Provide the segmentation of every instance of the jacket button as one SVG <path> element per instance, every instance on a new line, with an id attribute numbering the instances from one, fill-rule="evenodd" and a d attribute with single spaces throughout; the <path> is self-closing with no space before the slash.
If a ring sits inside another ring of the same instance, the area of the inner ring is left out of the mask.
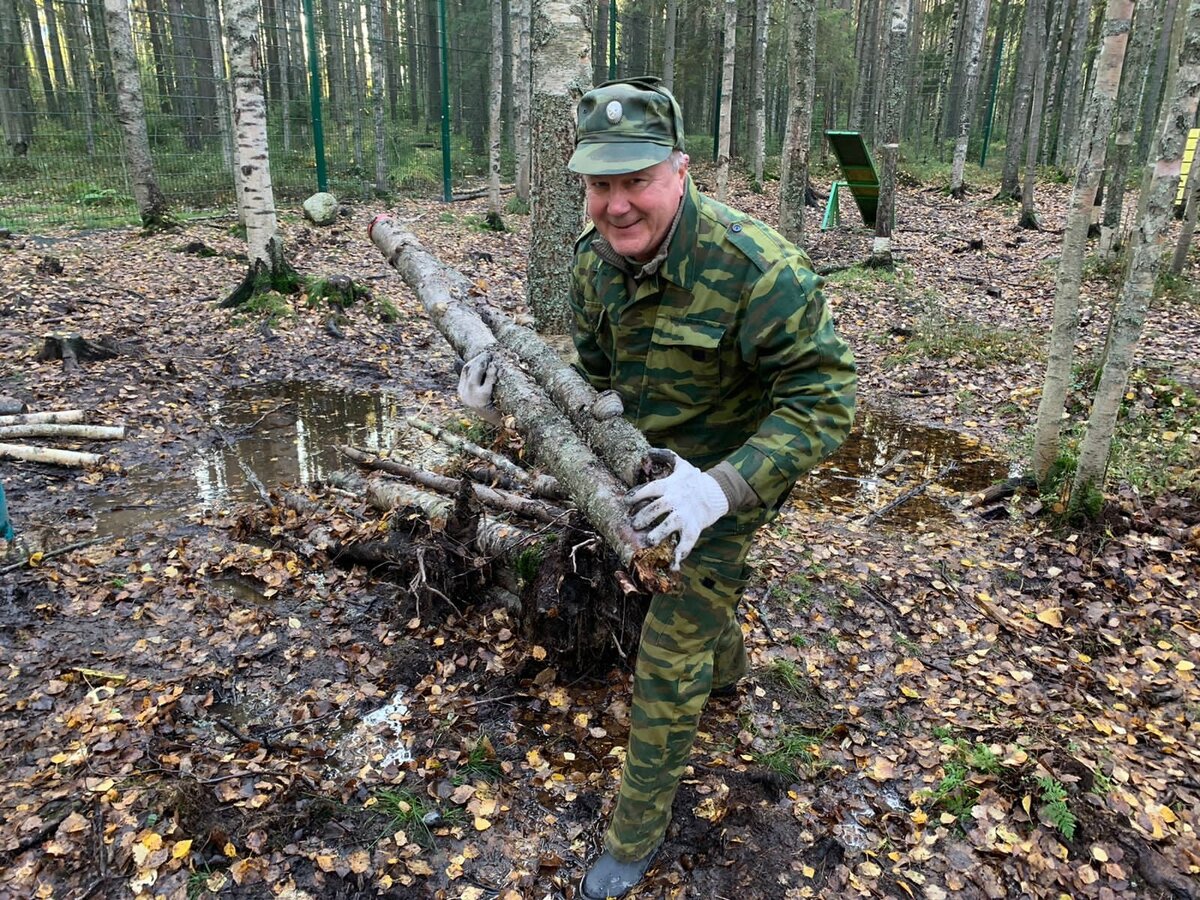
<path id="1" fill-rule="evenodd" d="M 739 224 L 734 224 L 730 227 L 732 232 L 737 233 L 742 231 L 742 226 Z"/>

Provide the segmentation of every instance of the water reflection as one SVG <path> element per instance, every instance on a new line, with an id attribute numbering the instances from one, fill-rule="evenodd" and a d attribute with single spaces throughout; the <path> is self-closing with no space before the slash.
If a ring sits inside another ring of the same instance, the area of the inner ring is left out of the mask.
<path id="1" fill-rule="evenodd" d="M 868 513 L 895 498 L 901 492 L 936 477 L 950 462 L 956 467 L 937 481 L 940 486 L 956 493 L 974 493 L 1015 474 L 1013 464 L 962 432 L 914 424 L 880 408 L 865 405 L 859 409 L 853 431 L 840 449 L 797 485 L 791 500 L 801 505 L 833 507 L 842 512 Z M 896 516 L 907 520 L 934 515 L 948 516 L 946 506 L 929 497 L 919 497 L 897 510 Z"/>
<path id="2" fill-rule="evenodd" d="M 247 466 L 267 487 L 281 483 L 304 484 L 323 479 L 344 464 L 336 451 L 339 444 L 350 443 L 381 453 L 390 448 L 403 428 L 404 410 L 396 399 L 375 393 L 344 392 L 306 383 L 294 382 L 233 392 L 212 405 L 210 417 L 227 437 L 233 448 L 222 443 L 199 455 L 193 470 L 200 501 L 212 505 L 251 498 L 256 494 L 242 467 Z"/>

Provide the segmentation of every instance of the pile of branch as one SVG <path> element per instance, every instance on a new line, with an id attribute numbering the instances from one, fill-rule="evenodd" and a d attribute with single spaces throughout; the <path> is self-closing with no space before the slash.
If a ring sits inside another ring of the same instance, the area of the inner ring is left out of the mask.
<path id="1" fill-rule="evenodd" d="M 125 437 L 124 426 L 101 426 L 84 424 L 84 410 L 66 410 L 62 411 L 28 412 L 0 415 L 0 459 L 4 458 L 81 468 L 95 466 L 103 460 L 100 454 L 20 443 L 7 443 L 14 439 L 44 439 L 78 441 L 119 440 Z"/>

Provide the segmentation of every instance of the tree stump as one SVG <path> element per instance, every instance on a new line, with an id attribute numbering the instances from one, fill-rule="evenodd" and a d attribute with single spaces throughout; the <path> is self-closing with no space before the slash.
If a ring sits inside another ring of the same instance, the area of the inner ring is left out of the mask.
<path id="1" fill-rule="evenodd" d="M 52 333 L 44 336 L 43 346 L 37 357 L 38 361 L 62 360 L 64 373 L 81 368 L 81 361 L 100 361 L 114 358 L 121 355 L 119 346 L 109 338 L 101 338 L 95 341 L 86 339 L 77 333 Z"/>

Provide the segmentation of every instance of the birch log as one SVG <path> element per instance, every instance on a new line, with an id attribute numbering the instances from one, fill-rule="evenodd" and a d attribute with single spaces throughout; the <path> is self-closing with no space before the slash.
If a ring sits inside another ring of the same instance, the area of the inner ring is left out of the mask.
<path id="1" fill-rule="evenodd" d="M 0 438 L 58 438 L 78 440 L 119 440 L 125 437 L 125 426 L 99 426 L 67 424 L 36 423 L 20 425 L 0 425 Z"/>
<path id="2" fill-rule="evenodd" d="M 666 546 L 650 547 L 633 527 L 623 498 L 627 488 L 576 433 L 566 415 L 557 408 L 540 386 L 507 355 L 467 298 L 466 279 L 455 275 L 421 247 L 416 237 L 387 216 L 376 217 L 367 233 L 417 295 L 438 330 L 464 360 L 490 350 L 497 365 L 496 407 L 512 417 L 539 463 L 560 481 L 592 526 L 601 534 L 623 565 L 629 567 L 642 585 L 651 590 L 668 590 L 672 586 L 666 571 L 671 552 Z"/>
<path id="3" fill-rule="evenodd" d="M 7 415 L 0 415 L 0 426 L 24 425 L 42 423 L 73 424 L 82 422 L 84 417 L 84 410 L 63 410 Z"/>
<path id="4" fill-rule="evenodd" d="M 0 443 L 0 459 L 5 458 L 73 467 L 87 467 L 99 464 L 102 457 L 96 454 L 16 444 Z"/>

